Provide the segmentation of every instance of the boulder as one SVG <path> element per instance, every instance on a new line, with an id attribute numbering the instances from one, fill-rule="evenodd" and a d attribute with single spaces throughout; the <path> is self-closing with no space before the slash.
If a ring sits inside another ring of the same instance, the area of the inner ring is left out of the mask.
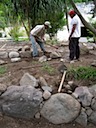
<path id="1" fill-rule="evenodd" d="M 20 85 L 23 86 L 27 86 L 25 85 L 29 86 L 38 87 L 38 82 L 35 77 L 29 74 L 30 73 L 25 73 L 22 77 L 20 81 Z"/>
<path id="2" fill-rule="evenodd" d="M 61 93 L 56 94 L 52 95 L 50 99 L 46 101 L 42 109 L 41 110 L 41 115 L 45 118 L 50 122 L 54 124 L 59 124 L 72 122 L 79 114 L 81 106 L 80 107 L 80 103 L 71 96 L 67 94 Z"/>
<path id="3" fill-rule="evenodd" d="M 9 58 L 15 58 L 19 57 L 19 53 L 15 51 L 11 51 L 10 53 L 9 51 Z"/>
<path id="4" fill-rule="evenodd" d="M 37 112 L 38 112 L 40 108 L 40 104 L 42 101 L 42 92 L 37 89 L 33 88 L 35 87 L 29 86 L 12 86 L 8 87 L 7 91 L 1 95 L 0 100 L 0 112 L 4 113 L 3 114 L 8 116 L 21 118 L 30 119 L 34 117 Z"/>

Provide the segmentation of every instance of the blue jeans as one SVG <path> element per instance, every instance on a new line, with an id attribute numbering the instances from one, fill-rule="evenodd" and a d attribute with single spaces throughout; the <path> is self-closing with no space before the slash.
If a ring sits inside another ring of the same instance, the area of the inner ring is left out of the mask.
<path id="1" fill-rule="evenodd" d="M 44 43 L 40 41 L 36 41 L 34 36 L 30 35 L 30 38 L 32 43 L 33 53 L 33 57 L 38 56 L 38 50 L 36 44 L 37 43 L 38 43 L 42 51 L 45 52 Z"/>

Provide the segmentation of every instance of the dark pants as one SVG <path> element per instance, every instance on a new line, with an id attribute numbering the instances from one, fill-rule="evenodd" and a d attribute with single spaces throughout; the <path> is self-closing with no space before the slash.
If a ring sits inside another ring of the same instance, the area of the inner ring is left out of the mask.
<path id="1" fill-rule="evenodd" d="M 69 42 L 69 46 L 70 54 L 69 56 L 70 60 L 73 60 L 74 58 L 79 59 L 80 55 L 79 41 L 79 38 L 71 38 Z"/>

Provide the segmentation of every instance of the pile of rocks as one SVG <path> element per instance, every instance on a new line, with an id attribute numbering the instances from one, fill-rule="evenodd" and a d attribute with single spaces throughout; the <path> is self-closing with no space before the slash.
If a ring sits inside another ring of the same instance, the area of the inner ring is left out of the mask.
<path id="1" fill-rule="evenodd" d="M 11 86 L 7 88 L 7 86 L 2 84 L 0 86 L 0 113 L 8 116 L 20 118 L 30 119 L 35 118 L 39 118 L 42 116 L 48 120 L 50 122 L 54 124 L 71 123 L 69 122 L 75 121 L 84 126 L 87 126 L 87 123 L 90 122 L 94 124 L 96 124 L 96 85 L 94 85 L 89 88 L 85 86 L 77 86 L 73 87 L 75 82 L 69 81 L 68 84 L 64 85 L 63 89 L 67 90 L 66 93 L 53 93 L 53 87 L 47 83 L 45 79 L 42 77 L 41 77 L 38 79 L 28 73 L 25 73 L 20 80 L 19 85 L 11 85 Z"/>
<path id="2" fill-rule="evenodd" d="M 8 59 L 9 58 L 11 62 L 15 62 L 22 61 L 22 58 L 32 58 L 32 50 L 31 46 L 27 45 L 24 46 L 20 47 L 22 46 L 15 47 L 17 46 L 12 47 L 10 51 L 10 46 L 8 50 L 8 48 L 6 48 L 7 50 L 0 49 L 0 64 L 5 64 L 6 62 L 5 63 L 4 59 Z M 69 54 L 69 50 L 64 49 L 64 46 L 67 46 L 64 44 L 63 48 L 61 44 L 60 48 L 59 46 L 58 49 L 50 49 L 50 46 L 48 49 L 48 56 L 44 56 L 40 55 L 42 56 L 38 59 L 41 63 L 42 62 L 48 61 L 52 59 L 56 59 L 60 58 L 60 61 L 67 62 L 68 62 L 67 57 L 68 55 L 67 54 Z M 91 54 L 96 55 L 96 44 L 92 43 L 80 43 L 80 53 L 81 55 L 88 54 L 88 53 Z M 95 66 L 96 68 L 96 60 L 94 60 L 94 62 L 92 62 L 92 66 Z M 66 52 L 67 53 L 63 55 L 65 56 L 65 58 L 63 57 L 62 59 L 62 52 L 63 54 L 65 50 Z"/>
<path id="3" fill-rule="evenodd" d="M 31 58 L 32 56 L 32 50 L 30 46 L 26 45 L 23 47 L 18 49 L 12 50 L 11 51 L 7 50 L 2 51 L 1 49 L 0 54 L 0 59 L 3 59 L 10 58 L 11 62 L 16 62 L 21 61 L 21 58 Z M 42 62 L 53 59 L 60 58 L 61 56 L 60 50 L 59 52 L 58 50 L 56 51 L 52 50 L 54 51 L 49 52 L 49 58 L 48 58 L 45 56 L 41 56 L 39 60 L 41 62 Z M 63 52 L 62 50 L 61 52 Z M 4 63 L 3 61 L 2 63 Z"/>

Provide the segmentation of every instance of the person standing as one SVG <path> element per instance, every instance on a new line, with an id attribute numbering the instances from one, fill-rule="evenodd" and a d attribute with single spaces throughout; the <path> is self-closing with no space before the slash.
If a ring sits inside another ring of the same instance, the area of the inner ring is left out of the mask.
<path id="1" fill-rule="evenodd" d="M 30 33 L 30 38 L 32 43 L 33 53 L 33 57 L 38 57 L 39 55 L 37 47 L 37 44 L 35 43 L 38 43 L 40 47 L 44 54 L 46 53 L 46 51 L 44 47 L 44 41 L 45 43 L 44 36 L 46 32 L 46 29 L 51 28 L 51 25 L 49 21 L 47 21 L 42 25 L 36 25 L 35 28 L 32 29 Z"/>
<path id="2" fill-rule="evenodd" d="M 69 11 L 69 16 L 71 17 L 71 21 L 69 25 L 69 49 L 70 53 L 69 56 L 70 62 L 74 62 L 74 60 L 79 60 L 80 55 L 79 40 L 79 39 L 81 35 L 81 22 L 79 18 L 74 10 L 70 10 L 72 11 Z"/>

